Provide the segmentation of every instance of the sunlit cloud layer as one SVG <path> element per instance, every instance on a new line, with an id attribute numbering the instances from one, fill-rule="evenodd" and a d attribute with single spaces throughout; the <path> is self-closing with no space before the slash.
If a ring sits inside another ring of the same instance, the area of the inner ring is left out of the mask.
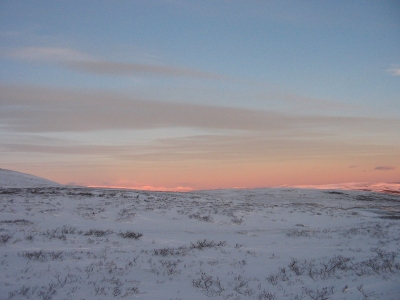
<path id="1" fill-rule="evenodd" d="M 112 156 L 122 161 L 161 162 L 165 161 L 172 162 L 197 160 L 202 161 L 241 161 L 268 160 L 300 158 L 310 159 L 319 157 L 323 158 L 336 159 L 352 156 L 364 156 L 373 153 L 381 155 L 389 155 L 396 152 L 396 147 L 392 145 L 385 146 L 347 141 L 342 139 L 327 141 L 323 138 L 297 137 L 287 138 L 269 137 L 259 134 L 249 136 L 244 134 L 226 135 L 193 136 L 180 138 L 169 138 L 159 139 L 149 144 L 142 145 L 138 144 L 126 145 L 99 145 L 74 143 L 70 141 L 40 143 L 32 141 L 5 141 L 0 147 L 4 150 L 16 153 L 33 153 L 67 155 Z M 394 167 L 381 167 L 375 167 L 375 170 L 394 170 Z"/>
<path id="2" fill-rule="evenodd" d="M 144 100 L 122 94 L 102 91 L 71 91 L 67 90 L 29 87 L 2 86 L 1 105 L 0 117 L 5 128 L 12 131 L 29 132 L 90 131 L 113 129 L 140 129 L 166 127 L 186 127 L 216 129 L 245 130 L 268 132 L 307 129 L 315 130 L 322 129 L 333 129 L 362 130 L 391 129 L 393 125 L 398 124 L 398 120 L 383 119 L 367 117 L 352 117 L 321 115 L 309 115 L 289 114 L 276 111 L 257 110 L 242 108 L 166 102 Z"/>

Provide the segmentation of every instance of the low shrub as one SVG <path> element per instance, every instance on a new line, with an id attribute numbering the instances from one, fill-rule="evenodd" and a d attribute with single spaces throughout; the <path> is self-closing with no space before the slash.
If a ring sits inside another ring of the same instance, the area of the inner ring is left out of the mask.
<path id="1" fill-rule="evenodd" d="M 128 231 L 123 232 L 119 232 L 118 235 L 119 236 L 123 238 L 138 239 L 142 236 L 144 235 L 141 233 L 136 232 L 128 230 Z"/>

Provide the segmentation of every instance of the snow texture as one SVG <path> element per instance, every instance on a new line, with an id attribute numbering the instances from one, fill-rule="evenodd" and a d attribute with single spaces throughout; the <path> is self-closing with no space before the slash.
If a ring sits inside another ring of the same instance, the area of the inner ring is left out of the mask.
<path id="1" fill-rule="evenodd" d="M 31 175 L 18 172 L 9 170 L 1 169 L 0 167 L 0 187 L 6 188 L 9 187 L 38 187 L 61 186 L 58 183 L 45 179 Z"/>
<path id="2" fill-rule="evenodd" d="M 387 194 L 368 191 L 300 189 L 291 188 L 201 191 L 186 193 L 160 192 L 57 186 L 27 175 L 1 170 L 0 205 L 0 299 L 210 299 L 383 299 L 400 299 L 400 197 L 396 194 Z"/>

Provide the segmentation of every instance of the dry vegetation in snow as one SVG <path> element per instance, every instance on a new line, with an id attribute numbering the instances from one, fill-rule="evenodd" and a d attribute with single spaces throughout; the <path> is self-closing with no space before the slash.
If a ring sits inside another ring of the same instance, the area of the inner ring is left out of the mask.
<path id="1" fill-rule="evenodd" d="M 358 191 L 283 189 L 229 190 L 180 193 L 149 192 L 124 190 L 59 187 L 16 188 L 0 188 L 0 299 L 163 299 L 305 299 L 397 299 L 400 291 L 400 196 Z"/>

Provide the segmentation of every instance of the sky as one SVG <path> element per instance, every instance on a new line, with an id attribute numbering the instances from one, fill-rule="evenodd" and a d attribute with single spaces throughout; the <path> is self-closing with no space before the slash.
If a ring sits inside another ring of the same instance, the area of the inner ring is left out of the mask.
<path id="1" fill-rule="evenodd" d="M 142 1 L 70 0 L 66 1 L 0 0 L 0 168 L 34 174 L 63 184 L 185 191 L 194 189 L 237 188 L 330 184 L 350 182 L 400 182 L 400 2 L 396 0 L 311 1 L 270 0 L 150 0 Z"/>

